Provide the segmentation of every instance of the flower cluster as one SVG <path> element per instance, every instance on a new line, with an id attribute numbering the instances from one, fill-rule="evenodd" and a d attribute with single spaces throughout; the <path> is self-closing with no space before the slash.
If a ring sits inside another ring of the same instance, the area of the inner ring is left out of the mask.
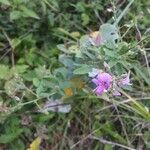
<path id="1" fill-rule="evenodd" d="M 128 74 L 124 74 L 120 76 L 122 77 L 117 81 L 116 81 L 114 76 L 113 76 L 108 73 L 101 71 L 97 69 L 93 68 L 91 73 L 90 71 L 88 76 L 92 78 L 92 82 L 96 85 L 96 88 L 94 90 L 96 94 L 97 95 L 101 95 L 106 92 L 110 90 L 111 88 L 113 91 L 113 95 L 115 96 L 119 96 L 122 94 L 117 90 L 117 86 L 122 87 L 127 85 L 131 85 L 130 80 L 130 71 Z"/>

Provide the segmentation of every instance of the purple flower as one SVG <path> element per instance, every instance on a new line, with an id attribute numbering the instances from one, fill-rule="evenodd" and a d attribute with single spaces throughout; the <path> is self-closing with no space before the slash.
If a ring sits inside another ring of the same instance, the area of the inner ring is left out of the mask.
<path id="1" fill-rule="evenodd" d="M 124 75 L 124 78 L 120 80 L 119 85 L 122 86 L 127 85 L 131 85 L 130 80 L 130 72 L 129 70 L 128 74 Z"/>
<path id="2" fill-rule="evenodd" d="M 124 74 L 120 77 L 122 77 L 117 84 L 119 87 L 126 86 L 127 85 L 131 85 L 130 80 L 130 71 L 126 74 Z M 115 84 L 114 89 L 113 95 L 115 96 L 119 96 L 122 94 L 116 89 L 116 85 Z"/>
<path id="3" fill-rule="evenodd" d="M 115 90 L 113 94 L 115 96 L 121 96 L 121 93 L 119 91 Z"/>
<path id="4" fill-rule="evenodd" d="M 112 85 L 112 80 L 113 82 L 112 77 L 110 74 L 106 73 L 101 73 L 97 75 L 98 76 L 94 78 L 93 77 L 92 82 L 96 84 L 97 87 L 95 88 L 95 92 L 97 95 L 101 95 L 105 92 L 107 92 Z"/>

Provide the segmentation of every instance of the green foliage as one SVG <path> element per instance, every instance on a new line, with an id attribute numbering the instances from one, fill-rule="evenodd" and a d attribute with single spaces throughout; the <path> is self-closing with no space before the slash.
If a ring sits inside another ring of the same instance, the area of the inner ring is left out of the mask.
<path id="1" fill-rule="evenodd" d="M 0 0 L 0 4 L 1 3 L 5 5 L 10 5 L 10 2 L 7 0 Z"/>
<path id="2" fill-rule="evenodd" d="M 148 27 L 149 23 L 149 1 L 135 0 L 130 7 L 128 1 L 123 2 L 119 1 L 89 0 L 76 1 L 58 0 L 0 0 L 0 74 L 0 147 L 7 149 L 18 150 L 24 150 L 39 136 L 42 140 L 41 149 L 101 149 L 108 150 L 119 149 L 115 143 L 136 149 L 146 149 L 150 148 L 149 125 L 150 113 L 149 115 L 150 100 L 149 96 L 150 88 L 150 76 L 149 65 L 145 59 L 149 59 L 149 31 Z M 120 97 L 114 97 L 110 94 L 99 97 L 95 96 L 93 92 L 94 87 L 87 75 L 94 68 L 98 68 L 109 72 L 117 77 L 131 70 L 131 77 L 132 87 L 124 87 L 122 91 L 126 92 Z M 104 40 L 102 46 L 95 46 L 91 41 L 89 34 L 96 30 Z M 52 99 L 64 102 L 55 106 L 56 110 L 47 112 L 43 111 L 47 101 Z M 66 106 L 72 106 L 71 111 L 66 114 L 60 113 L 57 109 Z M 101 142 L 92 138 L 92 136 L 101 137 L 107 141 Z M 141 34 L 140 40 L 138 37 Z"/>
<path id="3" fill-rule="evenodd" d="M 5 143 L 10 143 L 11 142 L 16 138 L 22 133 L 22 129 L 20 129 L 16 131 L 11 133 L 5 134 L 0 136 L 0 143 L 7 144 Z"/>
<path id="4" fill-rule="evenodd" d="M 1 65 L 0 68 L 1 72 L 0 70 L 0 79 L 7 79 L 7 78 L 9 75 L 9 67 L 4 65 Z"/>
<path id="5" fill-rule="evenodd" d="M 81 67 L 73 71 L 75 72 L 72 73 L 79 75 L 85 74 L 89 73 L 92 69 L 92 67 L 87 65 L 82 65 Z"/>

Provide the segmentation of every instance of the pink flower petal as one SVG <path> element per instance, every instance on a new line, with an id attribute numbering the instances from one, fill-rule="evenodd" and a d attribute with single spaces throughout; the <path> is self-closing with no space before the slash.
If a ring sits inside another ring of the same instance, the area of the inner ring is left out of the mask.
<path id="1" fill-rule="evenodd" d="M 99 83 L 99 79 L 98 81 L 95 77 L 93 80 L 92 78 L 92 82 L 96 84 L 98 87 Z"/>
<path id="2" fill-rule="evenodd" d="M 96 41 L 94 41 L 96 46 L 100 46 L 103 42 L 102 43 L 102 38 L 99 33 L 98 35 L 95 40 Z"/>
<path id="3" fill-rule="evenodd" d="M 125 85 L 131 85 L 130 80 L 130 73 L 129 71 L 125 78 L 121 79 L 119 83 L 119 85 L 122 85 L 120 86 Z"/>
<path id="4" fill-rule="evenodd" d="M 113 94 L 115 96 L 121 96 L 121 93 L 119 91 L 115 90 Z"/>
<path id="5" fill-rule="evenodd" d="M 107 73 L 100 73 L 97 75 L 98 76 L 92 79 L 92 82 L 96 84 L 97 88 L 96 86 L 95 93 L 98 95 L 102 95 L 103 93 L 108 91 L 108 89 L 110 89 L 112 85 L 112 82 L 113 80 L 111 75 Z"/>
<path id="6" fill-rule="evenodd" d="M 111 83 L 112 81 L 112 76 L 107 73 L 102 73 L 100 74 L 99 74 L 97 78 L 99 78 L 97 79 L 103 82 Z"/>
<path id="7" fill-rule="evenodd" d="M 102 95 L 103 94 L 105 89 L 104 88 L 103 86 L 99 86 L 95 89 L 95 93 L 98 95 Z"/>

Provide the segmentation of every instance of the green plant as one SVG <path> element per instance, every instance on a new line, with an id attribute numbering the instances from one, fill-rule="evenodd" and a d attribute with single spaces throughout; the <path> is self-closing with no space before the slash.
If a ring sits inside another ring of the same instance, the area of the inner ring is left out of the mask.
<path id="1" fill-rule="evenodd" d="M 27 0 L 0 0 L 0 64 L 0 146 L 3 149 L 27 149 L 34 143 L 34 139 L 42 139 L 40 147 L 47 149 L 118 149 L 121 147 L 124 149 L 149 149 L 149 106 L 150 77 L 149 66 L 149 38 L 148 19 L 149 13 L 148 6 L 150 1 L 122 1 L 84 0 L 80 1 L 44 0 L 39 1 L 35 0 L 31 1 Z M 100 69 L 109 74 L 117 81 L 123 80 L 122 74 L 127 73 L 130 69 L 131 75 L 131 85 L 116 88 L 123 95 L 118 97 L 113 95 L 113 88 L 99 96 L 93 91 L 96 87 L 92 81 L 88 74 L 93 68 Z"/>

